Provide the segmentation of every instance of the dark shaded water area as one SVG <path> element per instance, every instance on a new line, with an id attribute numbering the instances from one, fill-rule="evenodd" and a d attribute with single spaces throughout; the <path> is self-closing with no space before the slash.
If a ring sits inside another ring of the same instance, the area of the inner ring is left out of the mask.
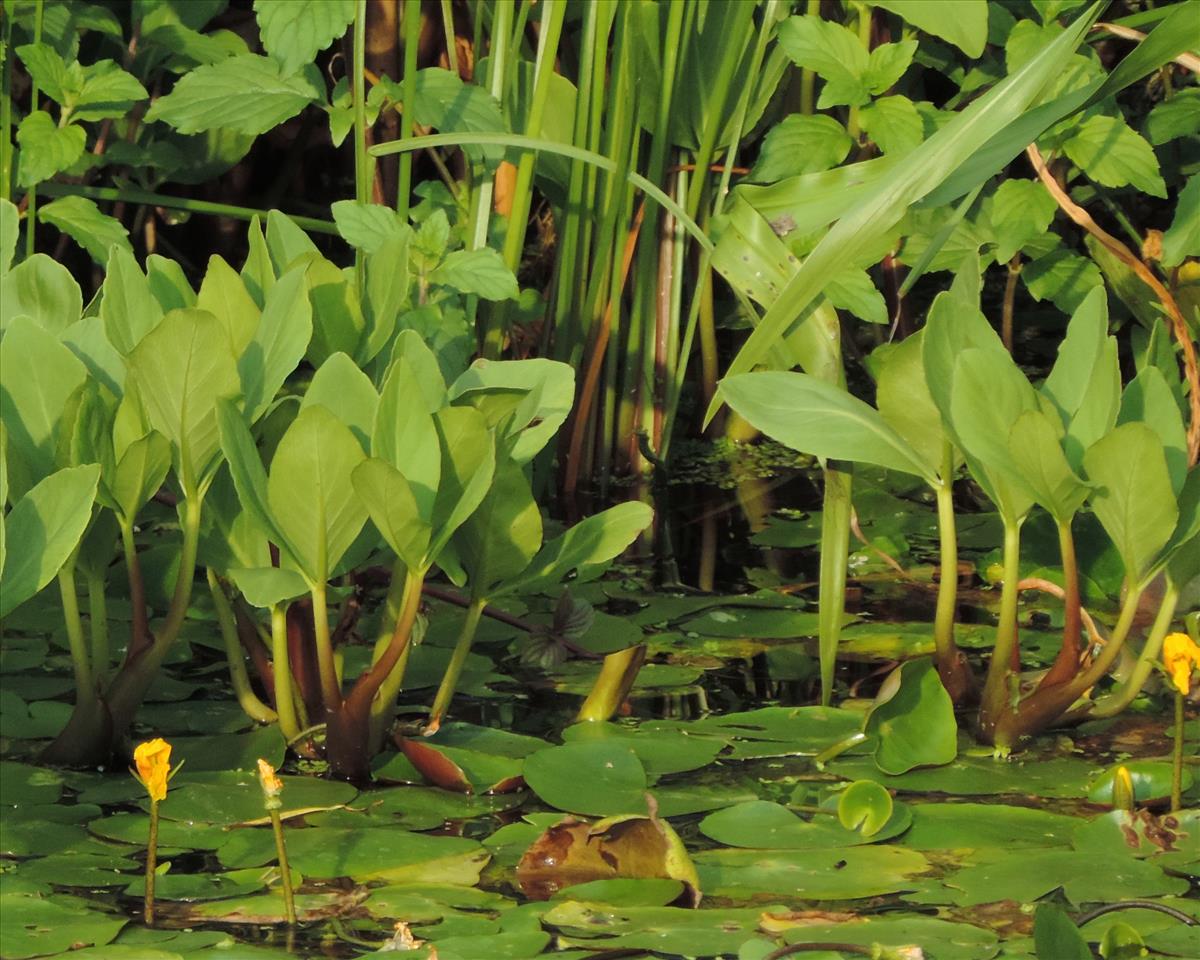
<path id="1" fill-rule="evenodd" d="M 877 473 L 857 475 L 847 612 L 832 709 L 820 709 L 815 610 L 820 487 L 811 464 L 771 448 L 734 462 L 718 451 L 683 464 L 673 482 L 651 492 L 663 521 L 642 556 L 568 587 L 577 612 L 569 649 L 531 637 L 525 626 L 551 627 L 560 594 L 520 596 L 501 603 L 507 619 L 485 619 L 446 729 L 427 742 L 463 774 L 457 791 L 431 782 L 428 768 L 397 748 L 418 727 L 463 619 L 459 607 L 430 599 L 426 635 L 411 662 L 396 736 L 375 763 L 373 785 L 330 781 L 319 757 L 290 757 L 275 730 L 252 725 L 234 701 L 211 608 L 201 599 L 140 716 L 135 738 L 165 737 L 186 762 L 162 807 L 158 920 L 153 930 L 140 923 L 147 799 L 127 771 L 54 771 L 33 765 L 38 751 L 70 713 L 71 665 L 53 603 L 36 601 L 6 623 L 0 678 L 0 889 L 3 957 L 61 956 L 146 960 L 295 956 L 343 958 L 374 952 L 405 931 L 425 944 L 405 955 L 442 958 L 762 957 L 793 941 L 919 948 L 931 960 L 1034 958 L 1034 905 L 1051 901 L 1082 920 L 1103 905 L 1136 899 L 1200 918 L 1200 789 L 1192 785 L 1200 722 L 1188 708 L 1185 811 L 1164 817 L 1172 727 L 1169 698 L 1158 680 L 1123 716 L 1050 733 L 1007 761 L 976 745 L 963 713 L 954 762 L 891 776 L 879 770 L 869 739 L 823 762 L 819 756 L 859 728 L 882 683 L 898 662 L 928 655 L 938 571 L 933 507 L 921 490 Z M 531 863 L 527 851 L 568 814 L 585 821 L 628 814 L 667 823 L 689 859 L 689 873 L 652 844 L 614 845 L 606 854 L 613 876 L 560 873 L 576 861 Z M 997 527 L 974 491 L 962 488 L 958 639 L 974 660 L 986 655 L 996 619 Z M 1089 920 L 1081 928 L 1093 946 L 1135 936 L 1150 957 L 1200 957 L 1196 931 L 1167 913 L 1135 907 Z M 572 722 L 606 651 L 645 642 L 648 662 L 614 723 L 586 727 Z M 286 833 L 301 922 L 291 931 L 282 924 L 280 876 L 252 765 L 260 755 L 281 767 Z M 1021 607 L 1023 666 L 1044 669 L 1057 651 L 1062 605 L 1050 594 L 1028 590 Z M 848 782 L 880 782 L 891 794 L 892 806 L 874 833 L 844 826 L 836 812 Z M 1114 618 L 1111 557 L 1089 549 L 1086 529 L 1080 539 L 1088 605 L 1102 626 Z M 1054 580 L 1052 541 L 1032 524 L 1021 573 Z M 1134 774 L 1137 812 L 1111 811 L 1111 771 L 1121 764 Z M 369 609 L 344 657 L 347 676 L 367 662 L 376 612 Z M 128 630 L 128 605 L 114 596 L 109 611 L 114 638 Z M 803 954 L 825 960 L 855 955 L 830 949 Z M 697 910 L 685 908 L 693 883 L 703 895 Z"/>

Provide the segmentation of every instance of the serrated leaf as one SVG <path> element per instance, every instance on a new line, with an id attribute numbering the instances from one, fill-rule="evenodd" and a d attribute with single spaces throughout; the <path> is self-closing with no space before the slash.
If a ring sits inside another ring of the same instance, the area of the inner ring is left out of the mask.
<path id="1" fill-rule="evenodd" d="M 347 243 L 367 253 L 375 253 L 388 239 L 412 237 L 412 229 L 402 221 L 393 209 L 385 205 L 348 200 L 341 200 L 333 203 L 331 208 L 338 231 Z"/>
<path id="2" fill-rule="evenodd" d="M 817 104 L 822 109 L 837 105 L 861 105 L 868 102 L 870 91 L 863 77 L 869 66 L 869 54 L 856 35 L 844 26 L 815 16 L 793 16 L 783 22 L 778 29 L 778 40 L 785 53 L 799 66 L 812 70 L 826 81 Z"/>
<path id="3" fill-rule="evenodd" d="M 1200 89 L 1188 88 L 1176 92 L 1170 99 L 1162 101 L 1153 107 L 1146 119 L 1144 128 L 1145 136 L 1152 145 L 1159 146 L 1174 139 L 1192 136 L 1200 132 Z"/>
<path id="4" fill-rule="evenodd" d="M 973 59 L 982 56 L 988 37 L 988 0 L 871 0 L 871 5 L 897 14 L 917 28 L 952 43 Z"/>
<path id="5" fill-rule="evenodd" d="M 450 253 L 432 273 L 430 278 L 433 282 L 454 288 L 462 293 L 477 295 L 485 299 L 495 301 L 515 298 L 520 294 L 516 278 L 499 253 L 488 246 L 475 250 L 460 250 Z"/>
<path id="6" fill-rule="evenodd" d="M 911 63 L 918 46 L 916 40 L 908 40 L 895 43 L 882 43 L 870 52 L 867 71 L 864 75 L 864 81 L 872 94 L 882 94 L 898 82 Z"/>
<path id="7" fill-rule="evenodd" d="M 901 95 L 878 98 L 860 109 L 860 121 L 863 128 L 884 154 L 908 152 L 923 141 L 924 124 L 912 101 Z"/>
<path id="8" fill-rule="evenodd" d="M 869 274 L 862 270 L 848 270 L 840 273 L 830 281 L 824 292 L 830 304 L 837 308 L 846 310 L 863 321 L 876 324 L 886 324 L 889 320 L 886 303 L 882 295 L 871 280 Z"/>
<path id="9" fill-rule="evenodd" d="M 304 74 L 284 76 L 278 63 L 268 57 L 247 54 L 196 68 L 179 79 L 171 93 L 156 100 L 146 115 L 146 121 L 161 120 L 182 133 L 189 134 L 224 128 L 252 135 L 263 133 L 296 115 L 322 95 Z"/>
<path id="10" fill-rule="evenodd" d="M 355 0 L 255 0 L 254 9 L 263 45 L 269 54 L 281 64 L 285 75 L 293 73 L 313 60 L 318 52 L 323 50 L 344 33 L 354 17 Z"/>
<path id="11" fill-rule="evenodd" d="M 1044 234 L 1052 221 L 1058 205 L 1039 181 L 1020 179 L 1006 179 L 1001 183 L 993 197 L 990 216 L 997 262 L 1006 263 L 1029 241 Z"/>
<path id="12" fill-rule="evenodd" d="M 42 480 L 16 503 L 12 511 L 4 520 L 5 540 L 20 545 L 20 550 L 7 550 L 0 579 L 0 618 L 34 595 L 52 579 L 77 545 L 90 519 L 101 469 L 96 463 L 61 470 Z"/>
<path id="13" fill-rule="evenodd" d="M 32 79 L 43 93 L 60 105 L 66 102 L 68 95 L 79 78 L 72 78 L 63 57 L 48 43 L 30 43 L 15 48 L 16 53 Z"/>
<path id="14" fill-rule="evenodd" d="M 119 220 L 102 212 L 92 200 L 83 197 L 67 196 L 56 200 L 40 208 L 38 214 L 40 219 L 50 223 L 79 243 L 97 263 L 103 265 L 108 260 L 110 248 L 115 246 L 132 253 L 127 230 Z"/>
<path id="15" fill-rule="evenodd" d="M 794 114 L 786 117 L 769 130 L 760 149 L 758 158 L 747 181 L 761 183 L 772 183 L 787 177 L 823 171 L 835 166 L 845 159 L 853 142 L 843 126 L 834 118 L 823 114 L 811 115 Z"/>
<path id="16" fill-rule="evenodd" d="M 444 132 L 504 132 L 508 129 L 498 102 L 483 88 L 475 84 L 465 84 L 457 74 L 442 68 L 430 67 L 416 71 L 416 94 L 412 112 L 417 123 Z M 467 144 L 462 148 L 473 161 L 485 158 L 489 161 L 497 161 L 504 156 L 503 146 L 480 146 Z M 403 86 L 385 77 L 380 80 L 390 98 L 402 108 L 403 104 Z"/>
<path id="17" fill-rule="evenodd" d="M 89 122 L 107 118 L 124 117 L 135 103 L 147 98 L 148 94 L 140 82 L 110 58 L 82 67 L 83 85 L 77 96 L 68 100 L 72 119 Z"/>
<path id="18" fill-rule="evenodd" d="M 1105 115 L 1097 115 L 1086 120 L 1062 146 L 1066 155 L 1092 179 L 1105 186 L 1116 187 L 1131 185 L 1146 193 L 1166 199 L 1166 188 L 1160 173 L 1158 161 L 1151 146 L 1121 119 Z"/>
<path id="19" fill-rule="evenodd" d="M 1049 299 L 1064 313 L 1073 313 L 1092 290 L 1103 283 L 1099 269 L 1093 261 L 1064 249 L 1058 248 L 1026 264 L 1022 271 L 1021 276 L 1032 296 L 1039 301 Z"/>
<path id="20" fill-rule="evenodd" d="M 36 110 L 23 119 L 17 131 L 17 141 L 20 147 L 17 180 L 19 185 L 29 187 L 49 179 L 58 173 L 70 167 L 82 157 L 86 143 L 86 134 L 82 127 L 72 124 L 60 128 L 46 111 Z"/>

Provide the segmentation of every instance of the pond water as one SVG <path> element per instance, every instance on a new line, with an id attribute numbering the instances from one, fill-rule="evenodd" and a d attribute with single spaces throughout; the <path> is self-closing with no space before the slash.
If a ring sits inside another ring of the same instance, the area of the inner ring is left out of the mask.
<path id="1" fill-rule="evenodd" d="M 328 780 L 320 760 L 289 757 L 277 731 L 252 725 L 232 696 L 211 609 L 200 602 L 139 718 L 137 738 L 165 737 L 184 764 L 161 807 L 156 925 L 141 923 L 148 799 L 127 771 L 60 772 L 33 765 L 38 751 L 69 714 L 70 664 L 55 607 L 30 603 L 6 624 L 0 675 L 0 956 L 174 960 L 180 958 L 352 957 L 399 946 L 405 931 L 424 944 L 407 955 L 452 960 L 499 958 L 733 957 L 760 960 L 798 942 L 817 960 L 869 954 L 873 944 L 936 960 L 1036 957 L 1033 914 L 1039 900 L 1063 907 L 1108 957 L 1200 957 L 1200 933 L 1180 917 L 1200 918 L 1200 792 L 1187 767 L 1185 812 L 1162 818 L 1171 744 L 1166 697 L 1146 696 L 1122 717 L 1052 734 L 1007 762 L 976 746 L 963 717 L 956 761 L 891 777 L 878 771 L 869 739 L 822 763 L 816 756 L 861 728 L 866 707 L 895 662 L 931 652 L 933 515 L 919 496 L 867 475 L 860 481 L 859 521 L 835 709 L 817 707 L 814 592 L 815 486 L 802 470 L 773 479 L 751 469 L 729 490 L 694 479 L 658 492 L 673 517 L 657 563 L 620 567 L 573 587 L 572 647 L 598 654 L 644 640 L 649 658 L 621 716 L 610 725 L 571 724 L 599 664 L 522 629 L 550 623 L 559 596 L 529 596 L 504 603 L 509 622 L 486 620 L 467 665 L 451 721 L 434 738 L 399 738 L 376 760 L 372 785 Z M 990 517 L 965 517 L 959 640 L 971 652 L 988 647 L 996 597 L 985 582 L 995 539 Z M 431 599 L 428 630 L 409 667 L 402 718 L 418 719 L 448 659 L 463 612 Z M 286 928 L 276 850 L 253 765 L 260 756 L 281 768 L 284 831 L 297 894 L 298 926 Z M 1022 651 L 1029 669 L 1048 664 L 1058 646 L 1056 600 L 1028 593 L 1022 611 Z M 844 827 L 836 807 L 848 781 L 882 782 L 895 798 L 873 829 Z M 1130 769 L 1140 800 L 1135 814 L 1110 811 L 1105 777 L 1117 763 Z M 1194 710 L 1184 735 L 1194 762 L 1200 732 Z M 1104 557 L 1083 557 L 1093 582 L 1103 587 Z M 1129 900 L 1153 903 L 1089 918 L 1100 907 Z M 581 821 L 625 817 L 595 830 L 562 821 L 569 814 Z M 369 652 L 361 644 L 345 651 L 349 674 Z M 109 612 L 118 637 L 128 608 L 115 600 Z M 1036 530 L 1026 559 L 1038 570 Z M 1112 607 L 1096 601 L 1093 612 L 1103 621 Z"/>

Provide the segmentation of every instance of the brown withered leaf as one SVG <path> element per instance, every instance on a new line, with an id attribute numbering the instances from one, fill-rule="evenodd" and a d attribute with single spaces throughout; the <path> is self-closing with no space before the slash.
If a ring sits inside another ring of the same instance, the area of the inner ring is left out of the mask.
<path id="1" fill-rule="evenodd" d="M 545 831 L 526 851 L 517 868 L 517 881 L 523 893 L 533 900 L 546 900 L 563 888 L 592 881 L 625 878 L 674 879 L 684 883 L 683 901 L 689 906 L 698 906 L 701 896 L 698 876 L 681 840 L 668 823 L 658 817 L 652 805 L 650 816 L 622 816 L 589 823 L 570 817 Z"/>

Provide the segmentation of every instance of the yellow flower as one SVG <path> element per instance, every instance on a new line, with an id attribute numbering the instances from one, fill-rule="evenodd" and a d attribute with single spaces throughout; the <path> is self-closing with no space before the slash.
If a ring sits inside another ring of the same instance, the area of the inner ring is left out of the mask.
<path id="1" fill-rule="evenodd" d="M 137 778 L 145 787 L 153 801 L 162 801 L 167 796 L 167 783 L 170 776 L 170 763 L 171 745 L 161 738 L 157 738 L 151 741 L 140 743 L 133 752 Z"/>
<path id="2" fill-rule="evenodd" d="M 1190 687 L 1190 680 L 1193 670 L 1200 667 L 1200 647 L 1185 633 L 1172 633 L 1165 638 L 1163 648 L 1163 660 L 1172 683 L 1181 694 L 1188 694 Z"/>
<path id="3" fill-rule="evenodd" d="M 266 760 L 259 758 L 257 762 L 259 779 L 265 797 L 270 798 L 278 797 L 283 788 L 283 784 L 278 777 L 275 770 Z"/>

